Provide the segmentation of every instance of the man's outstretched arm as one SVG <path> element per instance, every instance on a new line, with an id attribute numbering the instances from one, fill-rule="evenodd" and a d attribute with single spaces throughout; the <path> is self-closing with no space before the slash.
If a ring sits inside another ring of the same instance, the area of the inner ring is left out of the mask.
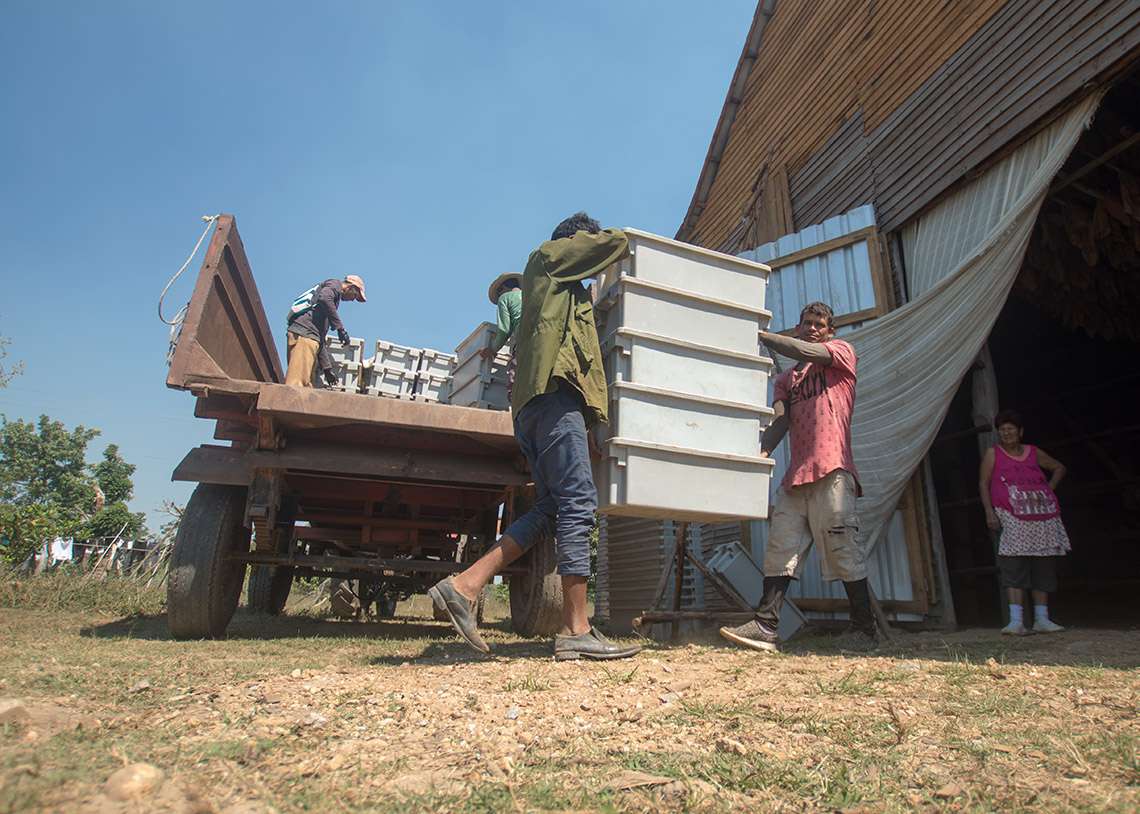
<path id="1" fill-rule="evenodd" d="M 788 418 L 786 414 L 785 403 L 782 399 L 774 403 L 774 418 L 764 431 L 761 440 L 761 453 L 763 457 L 769 457 L 782 441 L 788 430 Z"/>
<path id="2" fill-rule="evenodd" d="M 760 339 L 764 345 L 783 356 L 799 361 L 821 364 L 827 366 L 832 364 L 833 359 L 831 353 L 824 343 L 808 342 L 778 334 L 760 331 Z"/>

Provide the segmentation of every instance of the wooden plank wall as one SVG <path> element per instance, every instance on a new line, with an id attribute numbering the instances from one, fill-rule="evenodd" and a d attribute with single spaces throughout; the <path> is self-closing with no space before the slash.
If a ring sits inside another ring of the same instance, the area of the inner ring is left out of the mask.
<path id="1" fill-rule="evenodd" d="M 1133 0 L 922 0 L 780 0 L 770 21 L 712 187 L 694 227 L 678 236 L 706 247 L 724 247 L 750 212 L 758 171 L 782 168 L 788 173 L 796 229 L 862 203 L 875 202 L 882 228 L 893 229 L 1100 73 L 1140 47 L 1140 3 Z"/>
<path id="2" fill-rule="evenodd" d="M 881 228 L 893 230 L 987 159 L 1115 63 L 1140 49 L 1140 2 L 1133 0 L 1012 0 L 926 82 L 920 90 L 891 113 L 872 133 L 870 150 L 876 178 L 876 204 Z"/>
<path id="3" fill-rule="evenodd" d="M 873 172 L 861 112 L 857 111 L 816 154 L 811 157 L 790 180 L 790 194 L 793 204 L 794 222 L 805 227 L 873 200 L 874 196 Z"/>

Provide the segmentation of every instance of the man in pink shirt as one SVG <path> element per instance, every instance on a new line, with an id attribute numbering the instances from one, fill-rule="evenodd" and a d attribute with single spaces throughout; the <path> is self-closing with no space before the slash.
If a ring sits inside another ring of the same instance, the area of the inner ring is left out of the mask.
<path id="1" fill-rule="evenodd" d="M 768 348 L 799 363 L 777 376 L 774 385 L 774 419 L 761 440 L 762 454 L 769 456 L 790 429 L 790 463 L 774 502 L 764 563 L 764 593 L 754 619 L 736 628 L 720 628 L 721 635 L 734 643 L 764 651 L 778 651 L 777 627 L 784 594 L 813 543 L 818 546 L 824 580 L 842 580 L 850 603 L 851 627 L 845 643 L 856 649 L 871 649 L 878 643 L 866 576 L 866 554 L 859 538 L 856 499 L 861 492 L 852 452 L 850 428 L 855 399 L 857 357 L 852 345 L 834 337 L 833 310 L 822 302 L 812 302 L 802 310 L 795 339 L 762 331 L 761 339 Z"/>

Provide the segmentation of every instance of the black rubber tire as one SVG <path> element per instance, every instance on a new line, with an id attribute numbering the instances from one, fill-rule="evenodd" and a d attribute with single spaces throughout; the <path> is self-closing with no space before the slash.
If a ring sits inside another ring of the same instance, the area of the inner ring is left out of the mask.
<path id="1" fill-rule="evenodd" d="M 176 639 L 222 638 L 239 602 L 245 569 L 245 564 L 228 560 L 228 554 L 249 550 L 251 532 L 243 526 L 246 496 L 246 488 L 200 483 L 195 489 L 183 514 L 173 548 L 167 591 L 167 617 L 170 634 Z"/>
<path id="2" fill-rule="evenodd" d="M 395 617 L 397 604 L 397 598 L 393 595 L 381 595 L 376 600 L 376 609 L 378 618 L 390 619 Z"/>
<path id="3" fill-rule="evenodd" d="M 284 610 L 291 589 L 294 568 L 286 566 L 253 565 L 251 569 L 247 585 L 247 605 L 250 611 L 276 616 Z"/>
<path id="4" fill-rule="evenodd" d="M 542 636 L 555 635 L 561 626 L 562 598 L 561 578 L 556 573 L 557 561 L 554 538 L 550 536 L 536 542 L 532 547 L 516 564 L 529 568 L 526 576 L 510 576 L 509 581 L 509 590 L 512 630 L 523 636 Z"/>

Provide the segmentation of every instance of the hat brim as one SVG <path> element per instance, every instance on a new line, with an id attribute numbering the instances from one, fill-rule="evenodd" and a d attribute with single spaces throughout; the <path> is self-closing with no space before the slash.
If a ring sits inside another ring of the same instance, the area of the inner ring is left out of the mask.
<path id="1" fill-rule="evenodd" d="M 499 288 L 505 283 L 511 280 L 517 280 L 521 284 L 524 275 L 517 273 L 505 273 L 500 275 L 493 281 L 488 290 L 488 299 L 492 304 L 496 304 L 497 300 L 496 294 Z"/>

